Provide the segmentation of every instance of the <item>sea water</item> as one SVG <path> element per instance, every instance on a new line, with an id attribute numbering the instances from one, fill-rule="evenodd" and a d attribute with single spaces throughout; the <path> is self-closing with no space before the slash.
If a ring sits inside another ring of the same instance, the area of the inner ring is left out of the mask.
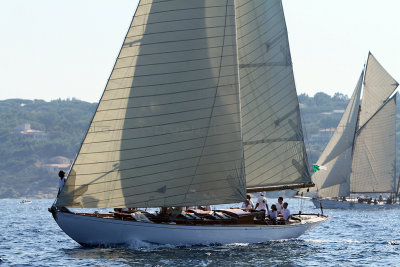
<path id="1" fill-rule="evenodd" d="M 329 220 L 297 239 L 252 244 L 240 243 L 226 245 L 177 247 L 168 245 L 157 245 L 134 241 L 125 247 L 113 248 L 86 248 L 82 247 L 71 239 L 57 226 L 47 208 L 51 206 L 53 200 L 32 200 L 32 204 L 21 204 L 19 200 L 0 200 L 0 266 L 184 266 L 264 266 L 268 265 L 285 266 L 400 266 L 400 209 L 378 210 L 374 211 L 350 210 L 325 210 L 324 213 L 330 216 Z M 296 199 L 288 199 L 289 207 L 293 213 L 302 205 L 304 212 L 320 213 L 320 209 L 315 209 L 310 201 L 301 202 Z M 269 198 L 269 203 L 275 201 Z"/>

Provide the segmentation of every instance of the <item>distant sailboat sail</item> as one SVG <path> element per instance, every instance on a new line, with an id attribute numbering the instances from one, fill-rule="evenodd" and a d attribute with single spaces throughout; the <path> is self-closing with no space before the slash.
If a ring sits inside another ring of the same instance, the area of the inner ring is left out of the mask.
<path id="1" fill-rule="evenodd" d="M 363 97 L 361 106 L 361 110 L 359 122 L 359 128 L 361 128 L 375 113 L 390 96 L 399 85 L 397 81 L 393 79 L 390 75 L 379 63 L 371 53 L 369 53 L 368 57 L 366 70 L 364 84 Z"/>
<path id="2" fill-rule="evenodd" d="M 351 185 L 351 193 L 372 193 L 376 192 L 383 193 L 388 193 L 395 192 L 396 172 L 395 174 L 396 156 L 396 133 L 396 96 L 393 96 L 358 132 L 355 144 L 352 166 L 352 172 L 350 177 Z"/>
<path id="3" fill-rule="evenodd" d="M 364 72 L 362 72 L 352 96 L 333 135 L 319 158 L 316 165 L 323 165 L 327 167 L 327 171 L 321 172 L 317 172 L 313 174 L 313 181 L 319 190 L 318 194 L 323 197 L 338 196 L 347 196 L 349 193 L 349 174 L 351 170 L 351 164 L 352 150 L 360 102 L 360 97 Z"/>
<path id="4" fill-rule="evenodd" d="M 312 178 L 318 190 L 318 196 L 322 198 L 331 197 L 345 197 L 353 193 L 394 192 L 396 181 L 395 168 L 396 118 L 396 105 L 395 96 L 387 100 L 399 84 L 386 72 L 370 52 L 369 54 L 365 72 L 361 75 L 354 92 L 334 134 L 316 164 L 327 165 L 328 171 L 314 173 Z M 363 99 L 360 106 L 360 94 L 363 87 Z"/>

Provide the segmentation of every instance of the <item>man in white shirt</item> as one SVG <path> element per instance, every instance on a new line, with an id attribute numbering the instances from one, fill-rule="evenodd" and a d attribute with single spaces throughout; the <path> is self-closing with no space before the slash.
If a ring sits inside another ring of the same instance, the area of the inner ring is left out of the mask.
<path id="1" fill-rule="evenodd" d="M 264 195 L 264 193 L 260 193 L 260 197 L 258 198 L 257 203 L 255 209 L 259 211 L 264 210 L 264 211 L 268 211 L 269 213 L 268 203 L 267 205 L 267 200 Z"/>
<path id="2" fill-rule="evenodd" d="M 243 203 L 241 208 L 244 210 L 249 210 L 253 209 L 253 208 L 250 203 L 249 200 L 245 199 L 247 200 Z"/>
<path id="3" fill-rule="evenodd" d="M 283 208 L 281 214 L 282 212 L 283 218 L 285 221 L 289 220 L 290 216 L 290 210 L 286 207 L 288 207 L 288 203 L 286 201 L 283 205 Z"/>
<path id="4" fill-rule="evenodd" d="M 271 220 L 273 224 L 276 224 L 277 214 L 277 212 L 276 205 L 272 204 L 274 205 L 271 205 L 271 210 L 269 210 L 268 215 L 269 215 L 269 219 Z"/>
<path id="5" fill-rule="evenodd" d="M 278 214 L 281 213 L 282 213 L 283 205 L 283 197 L 279 197 L 278 199 L 278 203 L 276 203 L 277 210 Z"/>

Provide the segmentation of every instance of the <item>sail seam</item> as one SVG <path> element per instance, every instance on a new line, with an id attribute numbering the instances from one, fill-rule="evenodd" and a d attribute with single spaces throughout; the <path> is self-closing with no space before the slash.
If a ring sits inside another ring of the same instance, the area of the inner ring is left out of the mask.
<path id="1" fill-rule="evenodd" d="M 110 111 L 123 110 L 135 109 L 139 109 L 164 106 L 169 105 L 182 104 L 192 102 L 201 102 L 201 101 L 213 98 L 214 97 L 201 97 L 203 98 L 199 98 L 181 101 L 169 102 L 157 104 L 146 105 L 138 106 L 140 105 L 122 108 L 104 109 L 97 110 L 100 112 Z M 216 98 L 221 98 L 229 96 L 233 96 L 237 95 L 234 93 L 230 93 L 232 94 L 219 94 Z M 122 98 L 112 98 L 105 100 L 108 101 L 112 101 L 124 99 L 134 98 L 136 97 L 130 97 L 124 98 L 120 97 Z M 211 88 L 206 88 L 209 89 Z"/>
<path id="2" fill-rule="evenodd" d="M 214 161 L 210 163 L 198 164 L 193 165 L 181 168 L 178 168 L 170 170 L 165 170 L 161 172 L 150 173 L 147 175 L 152 175 L 160 173 L 166 173 L 179 170 L 195 168 L 197 166 L 202 166 L 218 165 L 222 165 L 226 163 L 231 163 L 232 159 L 227 159 L 229 160 L 219 161 Z M 118 169 L 118 173 L 119 172 L 123 171 L 136 170 L 140 168 L 147 168 L 155 166 L 165 164 L 170 162 L 164 162 L 162 163 L 144 165 L 140 167 L 129 168 L 123 169 Z M 78 174 L 81 176 L 96 175 L 103 174 L 107 174 L 111 172 L 109 171 L 102 171 L 102 172 L 82 173 Z M 122 177 L 121 179 L 113 180 L 108 180 L 108 182 L 112 181 L 124 180 Z M 234 158 L 233 160 L 239 160 L 242 158 Z M 179 161 L 183 161 L 186 159 L 183 159 Z M 139 177 L 144 176 L 142 175 L 140 176 L 136 176 Z M 93 184 L 97 184 L 95 183 L 90 183 Z M 103 182 L 106 183 L 108 183 L 107 182 Z M 220 153 L 223 154 L 225 153 Z"/>
<path id="3" fill-rule="evenodd" d="M 208 36 L 197 38 L 180 39 L 168 41 L 152 42 L 144 43 L 140 44 L 140 47 L 143 47 L 153 45 L 165 44 L 174 43 L 178 43 L 182 44 L 185 42 L 193 41 L 208 40 L 215 38 L 215 39 L 219 38 L 230 37 L 234 37 L 234 35 L 210 35 L 212 36 Z M 125 48 L 130 47 L 132 47 L 135 42 L 137 42 L 137 40 L 131 40 L 133 41 L 127 40 L 125 40 L 124 46 Z"/>
<path id="4" fill-rule="evenodd" d="M 150 145 L 146 146 L 138 147 L 123 149 L 109 150 L 93 152 L 87 152 L 79 153 L 83 155 L 87 154 L 106 153 L 114 152 L 127 151 L 146 148 L 155 147 L 173 144 L 187 141 L 191 141 L 199 139 L 203 139 L 205 137 L 197 137 L 199 138 L 182 139 L 178 141 L 165 143 Z M 210 135 L 211 138 L 211 136 L 213 137 L 227 135 L 231 134 L 238 133 L 238 131 L 233 131 L 235 132 L 224 133 L 222 134 Z M 231 142 L 220 143 L 218 144 L 223 144 L 232 143 L 236 141 L 229 141 Z M 188 150 L 201 147 L 203 147 L 202 146 L 198 147 L 193 147 Z M 211 146 L 217 146 L 213 144 L 214 145 L 206 145 L 206 147 Z M 183 149 L 185 150 L 178 150 L 178 152 L 187 150 L 188 149 Z M 112 161 L 106 161 L 109 162 L 114 162 Z M 165 154 L 169 153 L 171 152 L 165 152 L 167 153 Z M 134 159 L 136 158 L 131 158 Z"/>

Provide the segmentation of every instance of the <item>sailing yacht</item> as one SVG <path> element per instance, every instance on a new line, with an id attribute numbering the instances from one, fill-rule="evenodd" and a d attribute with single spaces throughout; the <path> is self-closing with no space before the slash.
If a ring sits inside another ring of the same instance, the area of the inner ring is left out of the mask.
<path id="1" fill-rule="evenodd" d="M 334 208 L 360 208 L 364 209 L 375 208 L 392 207 L 391 202 L 395 202 L 398 190 L 396 172 L 396 101 L 397 93 L 391 97 L 398 84 L 379 63 L 373 55 L 369 53 L 367 63 L 361 74 L 348 105 L 333 135 L 318 160 L 316 164 L 325 166 L 327 170 L 323 170 L 313 173 L 312 180 L 316 184 L 317 196 L 313 200 L 315 207 Z M 391 194 L 391 201 L 378 201 L 370 197 L 351 198 L 350 195 L 374 194 L 375 199 L 378 193 Z M 361 102 L 360 95 L 363 88 L 363 95 Z"/>
<path id="2" fill-rule="evenodd" d="M 199 244 L 244 242 L 249 243 L 295 238 L 326 220 L 326 216 L 318 214 L 294 214 L 286 224 L 274 224 L 265 220 L 262 212 L 251 212 L 238 209 L 222 209 L 207 211 L 193 208 L 183 212 L 180 207 L 214 205 L 243 202 L 246 198 L 246 193 L 309 187 L 313 185 L 308 167 L 285 21 L 281 0 L 173 0 L 169 1 L 141 0 L 138 6 L 114 67 L 89 128 L 62 190 L 50 209 L 56 222 L 65 233 L 80 244 L 87 246 L 125 244 L 135 240 L 163 244 Z M 89 213 L 74 211 L 83 208 L 114 208 L 114 212 L 104 213 L 95 212 Z M 163 207 L 161 212 L 150 212 L 147 208 Z"/>

